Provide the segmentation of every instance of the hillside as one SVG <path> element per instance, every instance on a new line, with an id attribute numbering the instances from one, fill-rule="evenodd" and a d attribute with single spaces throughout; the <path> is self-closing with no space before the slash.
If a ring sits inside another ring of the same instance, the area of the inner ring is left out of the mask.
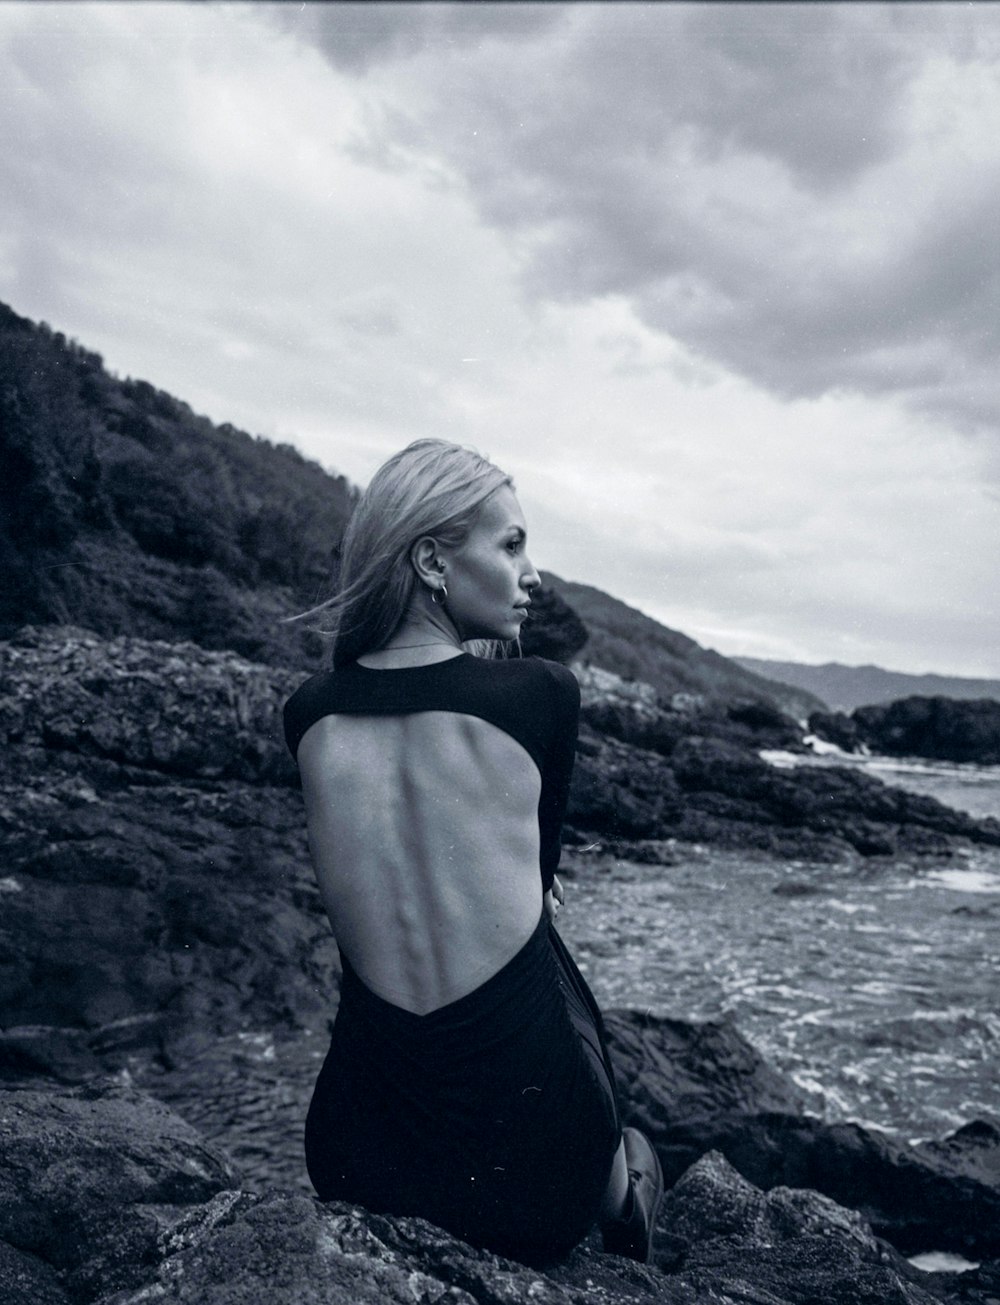
<path id="1" fill-rule="evenodd" d="M 787 713 L 803 720 L 824 704 L 808 692 L 763 678 L 711 650 L 702 648 L 696 641 L 665 626 L 598 589 L 543 572 L 543 579 L 578 612 L 591 636 L 581 655 L 583 659 L 610 669 L 627 678 L 641 680 L 653 685 L 661 696 L 668 699 L 675 693 L 702 695 L 710 699 L 756 698 L 774 701 Z"/>
<path id="2" fill-rule="evenodd" d="M 961 700 L 990 699 L 1000 701 L 1000 681 L 946 676 L 935 674 L 911 674 L 887 670 L 875 665 L 849 666 L 834 662 L 818 665 L 740 657 L 732 659 L 742 667 L 762 677 L 795 686 L 822 699 L 830 709 L 849 712 L 860 706 L 883 704 L 911 696 L 952 698 Z"/>
<path id="3" fill-rule="evenodd" d="M 76 624 L 102 633 L 193 641 L 210 648 L 227 647 L 268 663 L 308 666 L 323 654 L 321 640 L 300 627 L 283 625 L 280 619 L 317 603 L 328 591 L 332 549 L 349 514 L 354 492 L 343 477 L 330 475 L 289 446 L 277 446 L 194 414 L 186 404 L 140 380 L 120 380 L 106 372 L 101 357 L 0 305 L 0 455 L 5 469 L 0 490 L 0 556 L 5 580 L 0 597 L 0 630 L 8 632 L 26 622 Z"/>
<path id="4" fill-rule="evenodd" d="M 105 370 L 101 356 L 0 304 L 0 452 L 5 472 L 0 489 L 0 561 L 6 581 L 0 593 L 0 638 L 27 623 L 74 625 L 108 637 L 123 635 L 195 643 L 209 649 L 230 649 L 259 662 L 313 669 L 325 659 L 326 643 L 302 625 L 285 625 L 282 619 L 313 606 L 328 594 L 334 553 L 357 492 L 342 476 L 332 475 L 294 450 L 195 415 L 188 405 L 143 380 L 120 379 Z M 590 586 L 547 578 L 557 592 L 540 596 L 524 639 L 525 650 L 564 659 L 580 649 L 585 633 L 559 596 L 576 609 L 590 633 L 584 658 L 626 677 L 647 680 L 665 697 L 681 691 L 713 699 L 763 698 L 802 718 L 823 704 L 792 688 L 775 686 Z"/>

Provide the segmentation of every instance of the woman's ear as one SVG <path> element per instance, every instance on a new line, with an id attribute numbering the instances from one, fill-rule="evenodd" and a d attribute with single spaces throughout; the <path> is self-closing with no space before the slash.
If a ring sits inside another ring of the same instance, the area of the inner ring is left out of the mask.
<path id="1" fill-rule="evenodd" d="M 423 536 L 410 549 L 410 559 L 419 580 L 433 590 L 440 586 L 441 577 L 445 569 L 437 541 L 432 536 Z"/>

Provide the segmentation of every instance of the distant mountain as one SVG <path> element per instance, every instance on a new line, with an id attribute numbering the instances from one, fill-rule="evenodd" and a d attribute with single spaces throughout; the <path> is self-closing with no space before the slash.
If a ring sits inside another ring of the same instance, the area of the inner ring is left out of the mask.
<path id="1" fill-rule="evenodd" d="M 660 623 L 596 588 L 542 572 L 543 582 L 554 589 L 580 615 L 591 637 L 579 656 L 620 675 L 652 684 L 662 697 L 669 699 L 675 693 L 697 694 L 712 700 L 755 698 L 775 702 L 787 713 L 803 720 L 813 711 L 823 709 L 823 702 L 807 691 L 760 676 Z"/>
<path id="2" fill-rule="evenodd" d="M 988 698 L 1000 701 L 1000 681 L 926 674 L 919 675 L 892 671 L 873 665 L 853 667 L 834 662 L 816 665 L 743 657 L 733 659 L 741 666 L 761 676 L 795 686 L 819 697 L 830 709 L 850 712 L 860 706 L 881 704 L 912 696 L 953 698 L 967 700 Z"/>

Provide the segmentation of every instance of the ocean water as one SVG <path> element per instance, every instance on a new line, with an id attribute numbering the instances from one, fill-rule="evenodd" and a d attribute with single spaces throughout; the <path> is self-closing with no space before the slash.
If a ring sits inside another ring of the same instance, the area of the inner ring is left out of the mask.
<path id="1" fill-rule="evenodd" d="M 1000 848 L 970 849 L 948 858 L 861 859 L 835 866 L 700 848 L 679 848 L 676 864 L 658 869 L 596 855 L 575 860 L 559 925 L 603 1006 L 629 1006 L 685 1018 L 730 1018 L 772 1064 L 790 1074 L 810 1095 L 810 1108 L 829 1119 L 851 1119 L 912 1139 L 940 1135 L 976 1117 L 1000 1115 Z M 886 780 L 984 815 L 1000 815 L 1000 769 L 879 760 L 855 762 Z"/>

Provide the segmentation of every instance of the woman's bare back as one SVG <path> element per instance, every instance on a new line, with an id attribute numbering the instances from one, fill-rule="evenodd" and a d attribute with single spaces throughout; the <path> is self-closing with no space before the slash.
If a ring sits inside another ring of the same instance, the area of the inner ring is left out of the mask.
<path id="1" fill-rule="evenodd" d="M 306 805 L 311 850 L 321 891 L 337 941 L 365 985 L 383 998 L 413 1013 L 425 1014 L 471 992 L 514 956 L 536 927 L 542 907 L 538 813 L 541 779 L 537 766 L 514 737 L 482 718 L 451 711 L 430 710 L 404 715 L 328 715 L 316 721 L 303 735 L 297 754 Z"/>

